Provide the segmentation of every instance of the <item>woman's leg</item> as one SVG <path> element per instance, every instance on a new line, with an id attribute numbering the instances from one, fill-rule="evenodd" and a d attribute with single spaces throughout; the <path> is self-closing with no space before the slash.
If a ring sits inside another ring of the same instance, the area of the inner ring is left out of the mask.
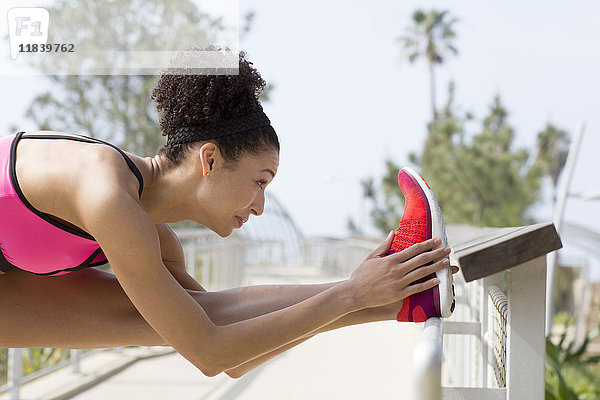
<path id="1" fill-rule="evenodd" d="M 166 345 L 163 339 L 146 323 L 125 294 L 114 275 L 95 269 L 88 269 L 57 277 L 42 277 L 15 270 L 0 277 L 0 333 L 0 347 L 49 347 L 82 348 L 115 347 L 126 345 Z M 335 284 L 335 283 L 304 285 L 266 285 L 232 289 L 216 292 L 206 292 L 188 291 L 216 324 L 224 325 L 259 316 L 297 303 L 317 294 Z M 319 332 L 354 324 L 394 318 L 399 306 L 362 310 L 345 316 L 299 340 L 297 344 Z M 261 363 L 292 346 L 288 346 L 272 353 Z"/>
<path id="2" fill-rule="evenodd" d="M 24 347 L 95 348 L 117 347 L 127 345 L 167 345 L 164 341 L 139 315 L 135 316 L 135 309 L 113 275 L 94 268 L 89 268 L 77 272 L 55 277 L 36 276 L 19 270 L 13 270 L 6 274 L 0 276 L 0 347 Z"/>

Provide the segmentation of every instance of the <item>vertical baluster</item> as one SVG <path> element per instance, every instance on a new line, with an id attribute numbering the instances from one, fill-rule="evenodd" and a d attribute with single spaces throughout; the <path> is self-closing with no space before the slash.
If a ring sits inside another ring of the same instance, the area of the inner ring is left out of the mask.
<path id="1" fill-rule="evenodd" d="M 70 349 L 70 360 L 73 368 L 73 372 L 78 373 L 80 373 L 81 350 L 77 349 Z"/>
<path id="2" fill-rule="evenodd" d="M 18 400 L 20 397 L 20 390 L 22 371 L 22 348 L 9 348 L 8 353 L 8 381 L 11 388 L 11 400 Z"/>

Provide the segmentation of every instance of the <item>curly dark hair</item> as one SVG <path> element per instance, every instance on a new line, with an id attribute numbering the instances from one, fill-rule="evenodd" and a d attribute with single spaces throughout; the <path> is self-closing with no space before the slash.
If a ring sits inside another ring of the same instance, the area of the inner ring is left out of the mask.
<path id="1" fill-rule="evenodd" d="M 259 73 L 246 58 L 246 52 L 239 51 L 239 75 L 198 75 L 162 73 L 156 86 L 152 91 L 151 100 L 156 101 L 160 118 L 159 123 L 163 136 L 170 135 L 178 128 L 191 125 L 200 126 L 252 113 L 258 110 L 260 105 L 259 96 L 267 85 Z M 272 149 L 280 150 L 279 140 L 275 131 L 271 126 L 267 126 L 228 136 L 196 142 L 201 143 L 211 142 L 217 145 L 224 159 L 227 168 L 235 168 L 240 158 L 246 155 L 257 155 L 264 151 Z M 166 156 L 173 166 L 179 165 L 186 155 L 193 142 L 183 144 L 165 144 L 158 149 L 157 154 Z M 203 49 L 193 48 L 192 50 L 222 50 L 211 45 Z"/>

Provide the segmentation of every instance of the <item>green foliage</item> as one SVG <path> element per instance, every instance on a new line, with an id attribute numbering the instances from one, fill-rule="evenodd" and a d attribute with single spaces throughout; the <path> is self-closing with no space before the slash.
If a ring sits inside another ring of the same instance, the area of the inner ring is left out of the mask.
<path id="1" fill-rule="evenodd" d="M 508 114 L 499 96 L 495 97 L 489 109 L 489 114 L 483 119 L 481 131 L 469 140 L 463 127 L 470 116 L 461 116 L 454 110 L 453 99 L 453 88 L 451 84 L 448 102 L 442 115 L 429 125 L 429 132 L 422 155 L 419 159 L 422 172 L 435 192 L 446 221 L 454 223 L 463 223 L 481 226 L 519 226 L 529 222 L 525 214 L 528 208 L 537 200 L 541 182 L 542 170 L 538 163 L 530 162 L 529 150 L 523 149 L 513 150 L 514 129 L 508 124 L 507 118 Z"/>
<path id="2" fill-rule="evenodd" d="M 553 303 L 553 313 L 555 316 L 559 312 L 563 311 L 567 312 L 568 320 L 574 311 L 574 303 L 575 295 L 573 286 L 574 282 L 577 277 L 577 268 L 565 267 L 558 265 L 555 271 L 553 298 L 552 305 Z M 564 323 L 565 319 L 561 322 Z"/>
<path id="3" fill-rule="evenodd" d="M 8 349 L 4 348 L 0 349 L 0 386 L 5 385 L 7 382 L 8 364 Z"/>
<path id="4" fill-rule="evenodd" d="M 538 146 L 539 162 L 545 173 L 551 177 L 554 187 L 557 187 L 558 178 L 566 162 L 570 144 L 570 139 L 567 132 L 556 127 L 548 122 L 545 129 L 538 134 Z"/>
<path id="5" fill-rule="evenodd" d="M 42 369 L 56 364 L 70 357 L 70 352 L 68 349 L 46 348 L 29 348 L 24 351 L 22 359 L 23 361 L 23 375 L 28 375 Z"/>
<path id="6" fill-rule="evenodd" d="M 587 334 L 583 342 L 578 345 L 574 340 L 566 341 L 567 329 L 572 322 L 568 321 L 558 343 L 554 344 L 548 337 L 546 341 L 546 400 L 591 400 L 600 398 L 600 356 L 590 356 L 586 354 L 588 344 L 596 338 L 600 329 L 600 322 L 597 330 Z"/>
<path id="7" fill-rule="evenodd" d="M 499 96 L 494 98 L 483 121 L 479 132 L 468 136 L 464 126 L 474 118 L 468 113 L 459 113 L 454 106 L 453 85 L 450 85 L 448 103 L 436 119 L 428 125 L 428 135 L 421 155 L 411 154 L 411 162 L 418 165 L 422 174 L 434 192 L 442 210 L 446 223 L 460 223 L 481 226 L 521 226 L 532 222 L 527 215 L 528 209 L 538 200 L 542 177 L 551 172 L 548 162 L 556 151 L 556 141 L 545 141 L 546 145 L 542 144 L 548 128 L 539 135 L 538 152 L 534 158 L 526 148 L 514 149 L 514 129 L 508 122 L 508 113 Z M 371 214 L 373 224 L 384 234 L 394 227 L 401 216 L 398 212 L 403 204 L 402 196 L 397 183 L 398 166 L 391 160 L 386 160 L 386 172 L 381 181 L 382 195 L 372 189 L 369 198 L 373 207 Z M 374 180 L 370 179 L 364 182 L 374 187 Z"/>

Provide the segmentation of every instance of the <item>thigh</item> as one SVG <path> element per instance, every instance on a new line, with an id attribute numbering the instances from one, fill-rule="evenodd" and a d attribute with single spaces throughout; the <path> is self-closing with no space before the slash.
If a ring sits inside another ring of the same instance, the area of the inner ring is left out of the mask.
<path id="1" fill-rule="evenodd" d="M 162 340 L 139 314 L 122 289 L 114 275 L 94 268 L 88 268 L 83 270 L 55 277 L 39 276 L 18 270 L 14 270 L 0 276 L 0 347 L 51 347 L 74 348 L 98 348 L 128 345 L 161 345 Z"/>

